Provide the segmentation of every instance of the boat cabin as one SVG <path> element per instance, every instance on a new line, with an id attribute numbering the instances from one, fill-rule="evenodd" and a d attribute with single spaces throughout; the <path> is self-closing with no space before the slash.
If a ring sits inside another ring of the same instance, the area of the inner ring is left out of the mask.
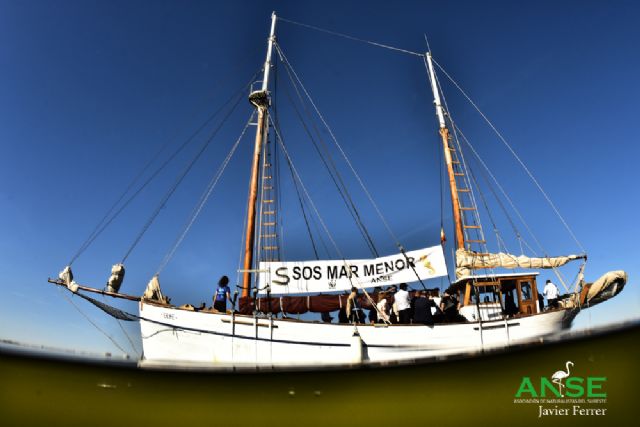
<path id="1" fill-rule="evenodd" d="M 538 301 L 538 293 L 536 281 L 537 272 L 531 273 L 502 274 L 488 275 L 477 275 L 465 277 L 452 284 L 450 290 L 456 294 L 460 303 L 460 314 L 470 321 L 477 321 L 480 313 L 482 321 L 496 320 L 502 318 L 504 314 L 509 317 L 516 317 L 536 314 L 540 312 Z"/>

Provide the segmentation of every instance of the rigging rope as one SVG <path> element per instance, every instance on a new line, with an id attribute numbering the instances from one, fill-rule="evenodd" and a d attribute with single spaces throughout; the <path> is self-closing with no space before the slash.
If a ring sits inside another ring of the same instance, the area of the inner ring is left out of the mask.
<path id="1" fill-rule="evenodd" d="M 287 151 L 278 129 L 275 126 L 270 116 L 268 117 L 271 122 L 274 130 L 276 134 L 276 138 L 280 145 L 292 170 L 300 184 L 305 194 L 316 214 L 324 229 L 327 234 L 340 258 L 344 261 L 346 266 L 346 260 L 329 231 L 320 214 L 304 185 Z M 364 288 L 363 289 L 366 296 L 378 312 L 379 311 Z M 350 276 L 348 278 L 351 283 L 352 279 Z"/>
<path id="2" fill-rule="evenodd" d="M 511 207 L 528 232 L 534 240 L 539 248 L 545 256 L 549 256 L 547 252 L 535 235 L 530 227 L 511 198 L 506 192 L 506 191 L 488 167 L 475 148 L 466 137 L 458 127 L 458 129 L 463 140 L 470 149 L 476 158 L 491 178 Z M 525 241 L 525 243 L 530 250 L 534 253 L 536 252 Z"/>
<path id="3" fill-rule="evenodd" d="M 292 179 L 302 214 L 311 243 L 312 247 L 316 260 L 320 259 L 319 255 L 313 236 L 310 226 L 306 211 L 304 207 L 302 195 L 301 195 L 297 180 L 295 178 L 292 165 L 289 159 L 290 158 L 286 158 L 288 167 L 292 177 Z M 279 128 L 278 129 L 278 133 L 280 133 Z"/>
<path id="4" fill-rule="evenodd" d="M 470 174 L 471 181 L 478 190 L 479 195 L 485 210 L 486 211 L 493 229 L 496 238 L 497 244 L 499 251 L 504 250 L 504 252 L 509 253 L 507 246 L 501 235 L 498 227 L 495 221 L 483 192 L 476 178 L 474 173 L 470 167 L 467 168 Z"/>
<path id="5" fill-rule="evenodd" d="M 528 168 L 502 135 L 492 123 L 460 86 L 444 69 L 434 58 L 433 61 L 445 75 L 463 95 L 467 100 L 476 110 L 487 123 L 498 137 L 508 149 L 537 187 L 563 224 L 565 228 L 578 246 L 584 253 L 586 251 L 583 246 L 577 238 L 568 224 L 560 213 L 558 209 L 544 190 L 541 185 Z"/>
<path id="6" fill-rule="evenodd" d="M 244 287 L 239 285 L 240 282 L 242 271 L 244 259 L 244 245 L 240 244 L 238 264 L 236 271 L 236 293 L 238 288 L 244 289 Z M 246 236 L 246 232 L 248 220 L 248 203 L 245 203 L 245 211 L 243 216 L 244 220 L 242 226 L 242 237 L 240 241 L 244 243 Z M 247 193 L 249 196 L 249 191 Z"/>
<path id="7" fill-rule="evenodd" d="M 498 131 L 495 127 L 479 109 L 479 108 L 462 89 L 435 60 L 433 60 L 447 77 L 461 92 L 480 114 L 507 147 L 537 186 L 554 210 L 574 240 L 584 252 L 584 249 L 560 214 L 535 178 L 507 142 Z M 460 132 L 464 140 L 472 149 L 477 158 L 480 160 L 484 167 L 494 180 L 501 190 L 503 194 L 519 217 L 520 219 L 543 252 L 548 256 L 522 216 L 512 202 L 478 154 L 464 135 Z M 447 103 L 439 81 L 435 75 L 439 89 L 442 94 L 448 120 L 450 121 L 458 149 L 462 155 L 461 145 L 457 136 L 459 129 L 448 111 Z M 557 268 L 553 267 L 553 270 L 559 280 L 566 290 L 569 291 L 561 273 Z M 478 211 L 476 209 L 475 218 L 479 225 L 480 220 Z M 472 191 L 471 193 L 472 202 L 476 205 Z M 463 159 L 462 164 L 467 171 L 466 163 Z M 519 235 L 521 244 L 523 242 L 529 246 Z M 485 241 L 484 246 L 484 252 L 487 252 Z M 425 60 L 424 62 L 428 73 L 428 67 Z M 496 237 L 501 240 L 497 233 Z M 480 240 L 484 240 L 483 236 Z"/>
<path id="8" fill-rule="evenodd" d="M 302 83 L 299 77 L 280 48 L 279 44 L 275 44 L 276 48 L 284 62 L 291 70 L 296 80 L 302 89 L 318 116 L 329 133 L 331 138 L 360 185 L 385 227 L 396 244 L 399 244 L 398 240 L 374 200 L 370 193 L 357 172 L 356 171 L 342 147 L 338 142 L 331 128 L 326 121 L 308 92 Z"/>
<path id="9" fill-rule="evenodd" d="M 305 122 L 297 106 L 291 97 L 290 93 L 286 91 L 288 97 L 303 127 L 331 178 L 346 206 L 349 211 L 372 254 L 378 257 L 379 253 L 356 207 L 343 179 L 336 166 L 333 160 L 326 144 L 321 136 L 319 131 L 312 120 L 311 115 L 305 104 L 292 76 L 291 71 L 288 67 L 285 67 L 293 87 L 300 102 L 313 126 L 318 139 L 322 143 L 324 150 L 324 156 L 314 137 Z"/>
<path id="10" fill-rule="evenodd" d="M 125 329 L 123 325 L 121 320 L 125 320 L 126 319 L 122 319 L 116 318 L 116 322 L 127 339 L 131 348 L 138 358 L 139 360 L 140 356 L 140 352 L 137 349 L 133 341 L 128 333 Z M 102 296 L 103 301 L 106 299 L 104 293 Z M 91 301 L 93 304 L 97 303 L 97 301 L 93 300 L 95 301 Z M 79 293 L 80 296 L 85 297 L 84 295 L 80 294 Z M 107 306 L 109 306 L 105 303 L 101 303 Z"/>
<path id="11" fill-rule="evenodd" d="M 236 97 L 244 93 L 251 84 L 260 71 L 260 69 L 256 71 L 247 84 L 229 98 L 217 109 L 177 148 L 123 204 L 105 223 L 105 220 L 117 205 L 129 191 L 133 184 L 125 190 L 116 203 L 112 206 L 104 217 L 103 217 L 94 230 L 81 246 L 69 263 L 70 266 L 96 239 L 119 215 L 155 178 L 182 150 L 186 148 L 205 127 Z M 149 165 L 158 157 L 155 155 Z M 158 154 L 165 149 L 163 148 Z"/>
<path id="12" fill-rule="evenodd" d="M 264 134 L 265 138 L 262 144 L 261 149 L 260 158 L 263 163 L 259 165 L 258 172 L 258 182 L 262 183 L 257 190 L 258 192 L 257 199 L 256 201 L 259 207 L 257 214 L 257 224 L 254 224 L 254 229 L 257 228 L 256 237 L 254 241 L 254 254 L 253 259 L 258 261 L 262 260 L 266 260 L 262 252 L 270 252 L 263 245 L 262 239 L 263 239 L 264 192 L 265 182 L 268 182 L 265 178 L 265 168 L 267 152 L 267 147 L 269 144 L 269 129 L 268 122 L 265 126 L 265 130 Z M 256 287 L 259 287 L 259 276 L 256 280 Z M 274 211 L 273 219 L 277 217 L 278 212 Z M 265 114 L 269 114 L 266 111 Z"/>
<path id="13" fill-rule="evenodd" d="M 169 262 L 193 225 L 220 179 L 246 132 L 255 115 L 255 111 L 253 111 L 250 116 L 245 126 L 229 152 L 208 184 L 200 198 L 199 202 L 194 208 L 182 232 L 164 258 L 157 270 L 155 275 L 159 275 Z"/>
<path id="14" fill-rule="evenodd" d="M 496 192 L 494 186 L 491 186 L 487 175 L 490 175 L 493 180 L 500 188 L 506 199 L 507 196 L 503 189 L 486 165 L 477 152 L 470 143 L 460 128 L 455 124 L 456 128 L 462 139 L 472 150 L 472 152 L 483 167 L 480 170 L 483 178 L 503 213 L 506 217 L 516 237 L 520 243 L 522 253 L 525 253 L 522 247 L 523 243 L 532 253 L 536 253 L 526 241 L 520 232 L 511 216 L 504 205 L 502 201 Z M 544 253 L 544 251 L 541 247 L 542 252 Z M 516 210 L 514 206 L 511 207 Z"/>
<path id="15" fill-rule="evenodd" d="M 129 355 L 118 343 L 113 337 L 108 334 L 101 328 L 86 314 L 65 294 L 63 289 L 58 288 L 60 293 L 87 321 L 106 337 L 124 354 Z M 79 293 L 77 294 L 86 299 L 87 297 Z"/>
<path id="16" fill-rule="evenodd" d="M 325 29 L 307 24 L 302 23 L 290 20 L 278 16 L 277 20 L 322 32 L 336 36 L 341 37 L 352 40 L 387 49 L 394 51 L 417 56 L 424 56 L 424 54 L 400 48 L 395 47 L 372 41 L 356 37 L 330 30 Z"/>
<path id="17" fill-rule="evenodd" d="M 317 208 L 310 196 L 300 177 L 300 176 L 292 161 L 290 156 L 285 146 L 281 136 L 277 128 L 276 128 L 272 118 L 269 115 L 268 118 L 271 123 L 276 134 L 276 138 L 287 160 L 291 166 L 291 168 L 303 191 L 310 203 L 323 228 L 330 240 L 334 247 L 334 248 L 341 258 L 345 258 L 342 255 L 340 250 L 328 229 Z"/>
<path id="18" fill-rule="evenodd" d="M 119 197 L 107 211 L 74 255 L 67 265 L 71 266 L 76 259 L 83 253 L 98 235 L 100 227 L 102 226 L 109 216 L 120 203 L 138 181 L 143 176 L 146 171 L 168 145 L 169 141 L 166 142 L 146 164 L 143 168 L 134 178 Z"/>
<path id="19" fill-rule="evenodd" d="M 315 231 L 327 258 L 331 258 L 331 253 L 327 244 L 327 243 L 323 237 L 318 222 L 315 218 L 314 216 L 310 216 L 311 220 L 311 223 Z M 305 204 L 309 203 L 303 200 Z M 307 210 L 309 209 L 308 207 Z"/>
<path id="20" fill-rule="evenodd" d="M 132 243 L 123 257 L 121 263 L 123 264 L 161 211 L 192 168 L 199 159 L 206 149 L 234 111 L 237 106 L 242 99 L 242 96 L 239 96 L 231 108 L 223 118 L 221 122 L 211 133 L 196 155 L 183 171 L 174 184 L 165 195 L 155 210 L 149 218 L 136 238 Z"/>
<path id="21" fill-rule="evenodd" d="M 292 170 L 300 184 L 315 213 L 332 243 L 339 256 L 347 266 L 346 260 L 329 231 L 316 206 L 305 187 L 300 177 L 284 144 L 284 142 L 271 116 L 267 116 L 271 123 L 276 135 L 276 139 L 281 147 Z M 377 312 L 380 314 L 379 310 L 366 290 L 367 289 L 362 288 L 366 297 Z M 412 264 L 413 270 L 425 290 L 427 290 L 423 282 L 418 275 Z M 401 245 L 400 249 L 407 259 L 407 257 Z M 352 282 L 352 277 L 348 276 L 349 281 Z"/>
<path id="22" fill-rule="evenodd" d="M 322 115 L 299 77 L 282 51 L 279 44 L 275 44 L 276 49 L 281 59 L 291 71 L 296 80 L 304 92 L 307 98 L 313 107 L 316 113 L 329 133 L 333 141 L 361 187 L 392 239 L 402 254 L 408 261 L 408 257 L 403 246 L 398 239 L 370 193 L 349 159 L 342 147 L 337 140 L 333 131 Z M 412 263 L 408 263 L 411 267 L 422 287 L 426 290 L 426 286 L 415 269 Z"/>
<path id="23" fill-rule="evenodd" d="M 480 244 L 484 252 L 488 252 L 486 245 L 486 242 L 476 201 L 473 187 L 468 178 L 470 174 L 467 163 L 464 157 L 464 153 L 462 149 L 453 119 L 449 111 L 447 99 L 437 75 L 433 75 L 435 80 L 443 101 L 446 118 L 451 125 L 453 136 L 457 150 L 456 156 L 460 156 L 458 160 L 461 166 L 463 174 L 463 181 L 469 191 L 469 197 L 473 207 L 476 207 L 476 210 L 472 211 L 472 219 L 479 228 L 476 230 L 478 242 L 485 242 Z M 462 205 L 458 205 L 463 223 L 467 219 L 461 209 Z M 429 68 L 425 56 L 422 60 L 429 75 Z M 461 199 L 459 198 L 457 203 L 461 204 Z M 464 229 L 465 237 L 467 234 L 466 229 Z"/>
<path id="24" fill-rule="evenodd" d="M 122 331 L 126 337 L 133 351 L 140 360 L 141 353 L 137 350 L 133 341 L 130 336 L 125 329 L 122 324 L 122 322 L 120 319 L 116 319 L 116 321 Z"/>
<path id="25" fill-rule="evenodd" d="M 545 257 L 550 256 L 537 238 L 512 200 L 498 181 L 474 147 L 458 127 L 454 124 L 461 136 L 464 142 L 471 148 L 472 152 L 496 185 L 510 205 L 537 245 Z M 554 272 L 565 289 L 569 291 L 567 286 L 561 273 L 557 267 L 553 267 Z M 535 252 L 525 240 L 518 233 L 519 239 L 522 242 L 535 254 Z M 509 215 L 505 212 L 510 221 Z"/>
<path id="26" fill-rule="evenodd" d="M 280 196 L 282 186 L 281 177 L 280 157 L 278 150 L 278 144 L 270 144 L 271 152 L 270 151 L 272 168 L 275 184 L 272 189 L 273 198 L 276 202 L 276 210 L 277 214 L 274 228 L 276 231 L 277 236 L 276 243 L 278 250 L 277 256 L 279 260 L 286 259 L 284 240 L 284 229 L 281 212 L 283 212 L 282 203 L 282 199 Z M 279 127 L 279 115 L 277 109 L 277 103 L 278 83 L 280 79 L 278 70 L 279 70 L 277 61 L 274 61 L 274 83 L 273 104 L 274 120 Z"/>

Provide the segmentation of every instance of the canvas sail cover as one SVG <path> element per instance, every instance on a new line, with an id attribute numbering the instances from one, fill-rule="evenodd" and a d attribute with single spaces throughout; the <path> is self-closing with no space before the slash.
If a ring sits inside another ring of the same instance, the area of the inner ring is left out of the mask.
<path id="1" fill-rule="evenodd" d="M 440 245 L 432 247 L 371 259 L 307 261 L 281 262 L 259 262 L 259 277 L 262 294 L 266 293 L 266 285 L 269 285 L 271 294 L 300 294 L 350 290 L 351 287 L 364 288 L 412 282 L 444 276 L 448 274 L 443 254 L 442 247 Z"/>
<path id="2" fill-rule="evenodd" d="M 463 249 L 456 250 L 456 278 L 458 279 L 472 275 L 472 271 L 478 269 L 497 268 L 516 269 L 514 268 L 547 269 L 559 267 L 573 260 L 580 259 L 584 259 L 585 255 L 572 255 L 553 257 L 529 257 L 522 255 L 519 256 L 502 252 L 498 253 L 481 253 L 470 251 Z"/>
<path id="3" fill-rule="evenodd" d="M 624 287 L 627 281 L 628 277 L 626 272 L 621 270 L 616 271 L 612 271 L 605 274 L 593 283 L 590 287 L 587 296 L 587 301 L 592 305 L 610 298 L 618 294 Z"/>
<path id="4" fill-rule="evenodd" d="M 118 264 L 113 265 L 111 271 L 111 275 L 108 280 L 107 285 L 107 291 L 114 293 L 118 293 L 121 286 L 124 278 L 125 272 L 125 268 L 123 264 L 118 263 Z"/>

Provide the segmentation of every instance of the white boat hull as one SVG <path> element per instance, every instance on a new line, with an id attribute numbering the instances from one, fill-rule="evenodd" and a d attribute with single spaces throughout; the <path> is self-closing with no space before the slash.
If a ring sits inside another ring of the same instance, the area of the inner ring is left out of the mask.
<path id="1" fill-rule="evenodd" d="M 217 368 L 262 368 L 321 367 L 367 364 L 382 364 L 473 353 L 534 341 L 568 328 L 578 311 L 572 310 L 558 310 L 525 317 L 479 323 L 438 324 L 433 326 L 415 325 L 398 325 L 384 326 L 317 323 L 185 310 L 140 302 L 142 344 L 144 353 L 141 366 L 192 366 Z"/>

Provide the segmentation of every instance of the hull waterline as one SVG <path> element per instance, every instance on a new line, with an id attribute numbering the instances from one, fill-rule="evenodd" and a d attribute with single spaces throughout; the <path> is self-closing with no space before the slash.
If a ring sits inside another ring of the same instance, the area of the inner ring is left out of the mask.
<path id="1" fill-rule="evenodd" d="M 334 324 L 183 310 L 141 302 L 140 307 L 140 321 L 144 354 L 141 366 L 181 365 L 205 368 L 236 369 L 273 369 L 375 365 L 381 365 L 472 354 L 532 342 L 569 328 L 579 310 L 554 310 L 530 316 L 479 323 L 475 322 L 427 325 L 366 325 Z"/>

